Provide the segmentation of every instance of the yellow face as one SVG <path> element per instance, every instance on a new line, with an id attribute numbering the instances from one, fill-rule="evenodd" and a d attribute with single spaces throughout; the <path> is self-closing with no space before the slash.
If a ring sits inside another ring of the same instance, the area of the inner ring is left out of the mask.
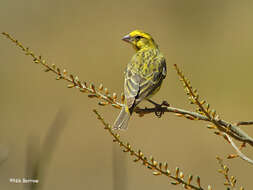
<path id="1" fill-rule="evenodd" d="M 150 34 L 143 32 L 139 30 L 135 30 L 128 34 L 129 35 L 124 36 L 123 40 L 133 45 L 133 47 L 137 50 L 139 50 L 143 48 L 153 48 L 157 47 L 157 46 L 154 41 Z"/>

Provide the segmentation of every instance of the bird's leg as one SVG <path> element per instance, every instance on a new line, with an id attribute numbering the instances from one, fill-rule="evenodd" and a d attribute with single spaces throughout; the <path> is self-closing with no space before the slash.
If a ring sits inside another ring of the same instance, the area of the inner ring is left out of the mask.
<path id="1" fill-rule="evenodd" d="M 155 115 L 160 118 L 164 113 L 163 109 L 162 108 L 163 106 L 168 107 L 171 105 L 166 101 L 164 101 L 160 104 L 159 104 L 155 102 L 150 99 L 146 99 L 155 106 L 156 112 L 155 110 Z"/>

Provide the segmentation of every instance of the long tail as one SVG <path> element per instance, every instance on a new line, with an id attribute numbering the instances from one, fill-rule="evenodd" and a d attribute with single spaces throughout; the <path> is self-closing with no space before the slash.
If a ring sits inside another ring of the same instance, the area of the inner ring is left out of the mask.
<path id="1" fill-rule="evenodd" d="M 125 107 L 122 107 L 121 111 L 116 120 L 114 123 L 113 128 L 115 130 L 126 130 L 128 125 L 128 122 L 130 118 L 130 112 L 127 112 Z"/>

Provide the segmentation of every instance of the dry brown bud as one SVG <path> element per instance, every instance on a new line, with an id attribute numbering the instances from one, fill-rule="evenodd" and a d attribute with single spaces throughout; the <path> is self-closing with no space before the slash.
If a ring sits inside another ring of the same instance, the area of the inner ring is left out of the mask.
<path id="1" fill-rule="evenodd" d="M 231 154 L 227 156 L 227 159 L 232 159 L 237 157 L 239 156 L 235 154 Z"/>
<path id="2" fill-rule="evenodd" d="M 109 103 L 107 102 L 99 102 L 98 105 L 103 106 L 107 105 Z"/>
<path id="3" fill-rule="evenodd" d="M 185 177 L 184 176 L 183 172 L 180 172 L 179 177 L 181 178 Z"/>
<path id="4" fill-rule="evenodd" d="M 176 167 L 176 178 L 178 178 L 179 174 L 179 169 L 180 168 Z"/>
<path id="5" fill-rule="evenodd" d="M 121 102 L 124 103 L 125 97 L 123 93 L 121 95 Z"/>
<path id="6" fill-rule="evenodd" d="M 73 84 L 68 84 L 67 86 L 68 88 L 72 88 L 76 86 Z"/>
<path id="7" fill-rule="evenodd" d="M 158 162 L 154 160 L 153 163 L 154 166 L 157 166 L 158 164 Z"/>
<path id="8" fill-rule="evenodd" d="M 112 97 L 115 101 L 117 98 L 117 94 L 115 93 L 113 93 Z"/>
<path id="9" fill-rule="evenodd" d="M 189 175 L 188 180 L 188 184 L 190 184 L 193 178 L 193 175 Z"/>
<path id="10" fill-rule="evenodd" d="M 94 84 L 91 83 L 90 86 L 90 88 L 94 94 L 96 92 Z"/>
<path id="11" fill-rule="evenodd" d="M 200 188 L 201 186 L 200 181 L 200 177 L 198 175 L 197 178 L 197 183 Z"/>
<path id="12" fill-rule="evenodd" d="M 157 171 L 154 171 L 153 174 L 154 175 L 159 176 L 157 175 L 161 175 L 161 172 Z"/>
<path id="13" fill-rule="evenodd" d="M 168 168 L 168 163 L 166 162 L 165 161 L 164 166 L 165 170 L 169 169 Z"/>
<path id="14" fill-rule="evenodd" d="M 99 89 L 100 91 L 103 90 L 103 86 L 102 82 L 99 86 Z"/>
<path id="15" fill-rule="evenodd" d="M 106 95 L 110 94 L 109 93 L 108 89 L 106 87 L 104 90 Z"/>
<path id="16" fill-rule="evenodd" d="M 114 107 L 120 109 L 122 107 L 117 104 L 110 104 Z"/>

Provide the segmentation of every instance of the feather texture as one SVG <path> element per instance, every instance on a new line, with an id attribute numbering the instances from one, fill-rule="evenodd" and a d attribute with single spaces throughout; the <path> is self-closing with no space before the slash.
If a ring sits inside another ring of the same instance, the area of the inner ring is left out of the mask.
<path id="1" fill-rule="evenodd" d="M 127 65 L 125 76 L 124 88 L 125 102 L 125 107 L 123 107 L 119 115 L 114 124 L 114 129 L 126 129 L 130 116 L 134 110 L 134 109 L 142 100 L 150 97 L 154 94 L 159 91 L 163 80 L 166 76 L 167 71 L 166 68 L 166 62 L 164 57 L 160 51 L 157 45 L 149 34 L 137 30 L 130 33 L 124 40 L 134 45 L 136 52 L 133 56 L 131 60 Z"/>

